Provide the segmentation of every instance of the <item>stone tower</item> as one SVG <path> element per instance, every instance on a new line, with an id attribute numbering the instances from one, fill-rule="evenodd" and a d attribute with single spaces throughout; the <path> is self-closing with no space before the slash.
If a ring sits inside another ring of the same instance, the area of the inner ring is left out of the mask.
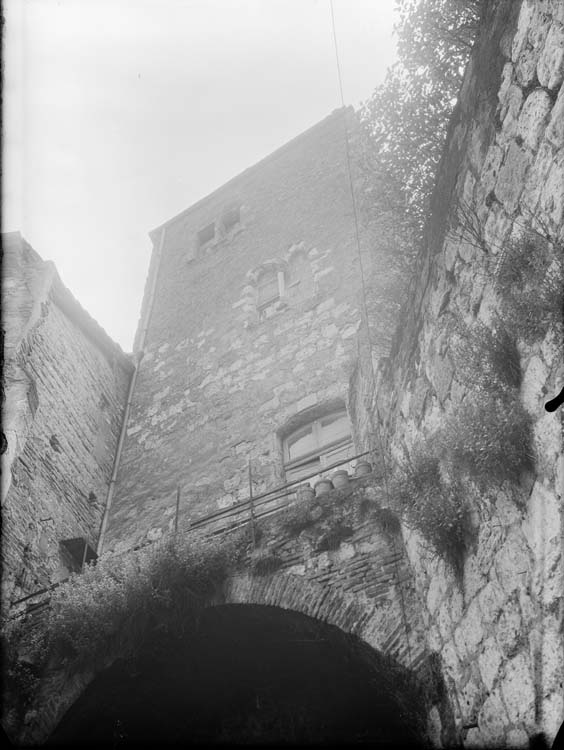
<path id="1" fill-rule="evenodd" d="M 345 399 L 361 316 L 361 275 L 347 168 L 346 139 L 353 121 L 353 109 L 341 109 L 150 233 L 154 247 L 136 342 L 139 365 L 115 494 L 109 509 L 103 549 L 121 548 L 160 536 L 175 523 L 177 489 L 180 489 L 179 529 L 196 518 L 249 497 L 249 463 L 254 494 L 302 476 L 355 453 Z"/>

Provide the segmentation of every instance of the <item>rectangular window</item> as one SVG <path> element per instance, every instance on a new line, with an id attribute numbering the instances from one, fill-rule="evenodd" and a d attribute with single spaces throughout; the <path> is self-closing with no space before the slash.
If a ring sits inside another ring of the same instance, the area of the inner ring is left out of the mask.
<path id="1" fill-rule="evenodd" d="M 284 455 L 284 466 L 286 481 L 290 482 L 315 473 L 331 465 L 354 455 L 354 447 L 352 441 L 348 416 L 344 409 L 313 421 L 290 434 L 284 441 L 283 445 Z M 312 484 L 320 477 L 315 475 L 309 480 Z M 344 464 L 342 468 L 346 469 L 350 468 L 348 464 Z"/>
<path id="2" fill-rule="evenodd" d="M 81 572 L 85 564 L 95 561 L 97 557 L 96 553 L 89 545 L 84 538 L 77 538 L 62 540 L 59 545 L 64 565 L 68 568 L 70 572 Z"/>
<path id="3" fill-rule="evenodd" d="M 198 244 L 200 248 L 206 244 L 214 239 L 215 235 L 215 224 L 211 223 L 198 232 Z"/>
<path id="4" fill-rule="evenodd" d="M 264 307 L 276 301 L 280 297 L 280 293 L 278 275 L 276 272 L 268 272 L 261 275 L 257 285 L 257 305 L 259 310 Z"/>
<path id="5" fill-rule="evenodd" d="M 222 220 L 223 227 L 226 233 L 233 229 L 236 225 L 240 223 L 240 210 L 237 206 L 237 208 L 233 208 L 224 213 Z"/>

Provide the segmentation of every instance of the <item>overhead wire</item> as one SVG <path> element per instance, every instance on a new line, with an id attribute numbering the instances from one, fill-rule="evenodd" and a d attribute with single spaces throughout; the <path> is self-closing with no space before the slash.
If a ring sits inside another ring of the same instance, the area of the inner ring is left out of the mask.
<path id="1" fill-rule="evenodd" d="M 371 409 L 369 411 L 369 417 L 378 440 L 381 462 L 382 462 L 385 494 L 390 508 L 390 498 L 388 478 L 388 467 L 386 461 L 382 436 L 380 427 L 381 421 L 377 400 L 376 387 L 376 377 L 372 353 L 372 341 L 369 320 L 366 290 L 366 278 L 363 261 L 360 237 L 358 210 L 352 175 L 351 156 L 346 114 L 346 110 L 343 117 L 345 149 L 348 179 L 353 211 L 355 238 L 359 262 L 359 266 L 362 294 L 362 301 L 366 331 L 366 336 L 372 381 L 371 393 L 373 403 L 377 418 L 375 428 L 373 416 Z M 339 89 L 342 109 L 346 109 L 336 29 L 333 0 L 330 0 L 331 23 Z M 400 598 L 400 604 L 406 640 L 409 663 L 412 664 L 412 658 L 407 617 L 402 585 L 396 561 L 396 576 Z"/>

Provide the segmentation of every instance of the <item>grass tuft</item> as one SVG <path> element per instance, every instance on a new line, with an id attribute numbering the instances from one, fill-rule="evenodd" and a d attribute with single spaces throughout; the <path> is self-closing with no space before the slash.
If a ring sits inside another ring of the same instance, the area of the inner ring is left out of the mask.
<path id="1" fill-rule="evenodd" d="M 459 475 L 469 476 L 481 486 L 488 486 L 492 480 L 501 482 L 507 479 L 518 483 L 521 472 L 534 469 L 534 453 L 532 441 L 532 420 L 515 394 L 509 393 L 502 399 L 493 394 L 476 394 L 463 403 L 445 422 L 434 438 L 437 448 L 450 468 Z"/>
<path id="2" fill-rule="evenodd" d="M 478 321 L 471 326 L 459 320 L 452 324 L 450 346 L 455 365 L 456 377 L 467 386 L 493 392 L 502 392 L 510 388 L 520 388 L 522 377 L 520 357 L 515 338 L 507 329 L 499 318 L 493 329 Z"/>
<path id="3" fill-rule="evenodd" d="M 557 327 L 561 332 L 564 321 L 564 249 L 533 231 L 529 230 L 520 236 L 508 242 L 501 252 L 494 272 L 495 290 L 500 300 L 499 312 L 506 328 L 513 335 L 529 344 L 543 339 L 551 327 Z"/>
<path id="4" fill-rule="evenodd" d="M 470 512 L 465 494 L 459 482 L 446 483 L 441 475 L 439 457 L 433 453 L 432 446 L 427 443 L 397 472 L 390 483 L 390 495 L 393 503 L 408 526 L 417 529 L 443 559 L 450 564 L 456 573 L 461 572 L 465 552 L 474 532 L 469 520 Z"/>

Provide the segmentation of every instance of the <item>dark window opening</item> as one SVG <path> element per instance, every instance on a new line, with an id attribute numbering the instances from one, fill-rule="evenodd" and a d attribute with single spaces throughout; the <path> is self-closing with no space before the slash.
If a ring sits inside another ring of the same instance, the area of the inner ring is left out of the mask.
<path id="1" fill-rule="evenodd" d="M 49 441 L 50 446 L 52 447 L 55 452 L 60 453 L 61 451 L 61 446 L 56 435 L 52 435 Z"/>
<path id="2" fill-rule="evenodd" d="M 229 210 L 224 214 L 222 218 L 222 222 L 225 232 L 229 232 L 235 226 L 240 223 L 240 209 L 237 207 Z"/>
<path id="3" fill-rule="evenodd" d="M 34 417 L 38 407 L 38 395 L 36 386 L 34 380 L 30 380 L 28 388 L 27 395 L 28 404 L 33 417 Z"/>
<path id="4" fill-rule="evenodd" d="M 85 564 L 95 561 L 97 557 L 96 553 L 92 547 L 88 544 L 84 538 L 80 537 L 60 541 L 59 545 L 64 564 L 72 572 L 81 572 Z"/>
<path id="5" fill-rule="evenodd" d="M 215 224 L 211 223 L 198 232 L 198 241 L 199 247 L 202 247 L 209 242 L 214 239 L 215 235 Z"/>

